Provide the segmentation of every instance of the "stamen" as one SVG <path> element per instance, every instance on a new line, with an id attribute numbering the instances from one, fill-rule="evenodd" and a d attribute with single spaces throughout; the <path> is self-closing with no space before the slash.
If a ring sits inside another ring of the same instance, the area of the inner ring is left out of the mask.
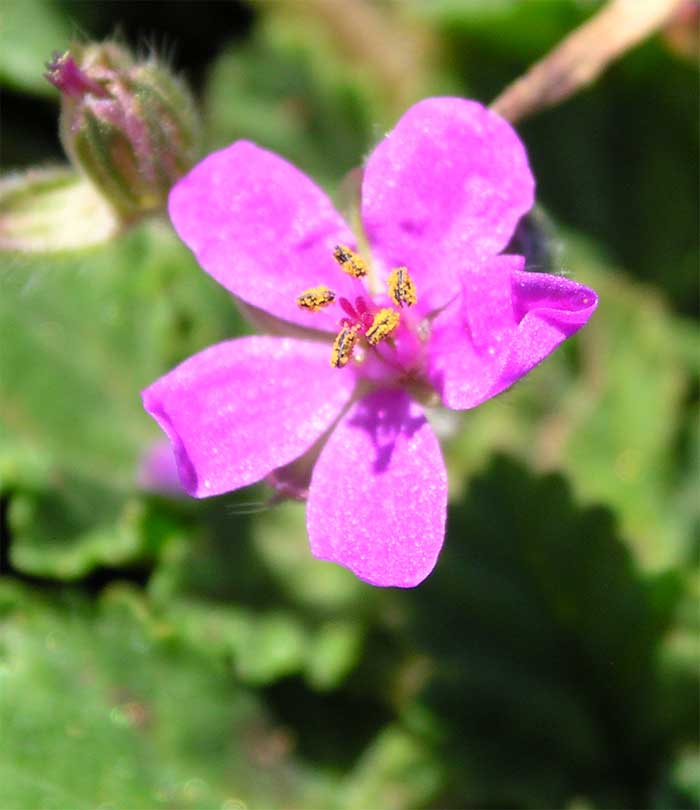
<path id="1" fill-rule="evenodd" d="M 388 279 L 388 291 L 389 295 L 396 304 L 401 307 L 408 306 L 413 306 L 417 300 L 415 285 L 406 267 L 399 267 L 392 270 Z"/>
<path id="2" fill-rule="evenodd" d="M 368 271 L 366 263 L 359 255 L 346 246 L 342 245 L 337 245 L 333 251 L 333 255 L 343 271 L 356 278 L 360 278 L 366 276 Z"/>
<path id="3" fill-rule="evenodd" d="M 382 308 L 376 314 L 371 325 L 365 334 L 366 339 L 370 345 L 375 345 L 386 338 L 393 333 L 398 326 L 400 321 L 400 314 L 393 309 L 389 308 Z"/>
<path id="4" fill-rule="evenodd" d="M 335 293 L 326 286 L 322 285 L 310 289 L 304 292 L 296 298 L 296 303 L 300 308 L 315 312 L 331 304 L 335 299 Z"/>
<path id="5" fill-rule="evenodd" d="M 359 338 L 359 333 L 356 326 L 343 325 L 335 339 L 333 344 L 330 361 L 331 367 L 338 368 L 344 367 L 352 357 L 353 350 Z"/>

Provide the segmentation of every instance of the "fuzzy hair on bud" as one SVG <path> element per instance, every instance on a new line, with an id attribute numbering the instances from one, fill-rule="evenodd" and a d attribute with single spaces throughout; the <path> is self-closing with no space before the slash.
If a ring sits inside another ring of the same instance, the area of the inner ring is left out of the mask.
<path id="1" fill-rule="evenodd" d="M 143 215 L 163 208 L 173 184 L 189 170 L 197 158 L 200 126 L 193 99 L 186 85 L 153 55 L 141 60 L 135 59 L 127 49 L 113 41 L 72 46 L 67 52 L 55 55 L 47 66 L 46 78 L 61 91 L 60 135 L 65 149 L 72 162 L 95 186 L 124 222 L 131 222 Z"/>

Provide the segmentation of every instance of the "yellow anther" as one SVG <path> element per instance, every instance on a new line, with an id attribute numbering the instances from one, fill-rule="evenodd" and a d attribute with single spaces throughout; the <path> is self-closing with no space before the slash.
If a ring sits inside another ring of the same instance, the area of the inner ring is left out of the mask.
<path id="1" fill-rule="evenodd" d="M 335 294 L 332 290 L 325 286 L 321 285 L 310 289 L 304 292 L 296 298 L 297 305 L 302 308 L 311 311 L 317 311 L 331 304 L 335 299 Z"/>
<path id="2" fill-rule="evenodd" d="M 389 308 L 382 308 L 376 314 L 371 325 L 365 334 L 365 336 L 370 345 L 375 345 L 393 333 L 398 326 L 400 321 L 400 315 L 396 310 Z"/>
<path id="3" fill-rule="evenodd" d="M 334 258 L 339 264 L 344 272 L 356 278 L 360 278 L 366 276 L 368 271 L 366 263 L 359 255 L 346 246 L 339 245 L 334 248 L 333 254 Z"/>
<path id="4" fill-rule="evenodd" d="M 333 344 L 330 361 L 331 367 L 338 368 L 344 367 L 352 357 L 353 350 L 359 338 L 358 328 L 355 326 L 343 326 L 336 337 Z"/>
<path id="5" fill-rule="evenodd" d="M 417 300 L 415 285 L 406 267 L 399 267 L 392 270 L 388 279 L 388 292 L 392 300 L 400 307 L 409 306 L 413 306 Z"/>

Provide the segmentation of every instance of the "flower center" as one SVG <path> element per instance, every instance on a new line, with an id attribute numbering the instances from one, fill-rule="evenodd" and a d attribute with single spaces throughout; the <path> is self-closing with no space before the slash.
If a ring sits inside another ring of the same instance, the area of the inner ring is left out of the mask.
<path id="1" fill-rule="evenodd" d="M 385 342 L 393 347 L 393 336 L 401 322 L 401 309 L 413 306 L 417 300 L 415 285 L 406 267 L 399 267 L 392 270 L 387 281 L 387 294 L 395 306 L 379 307 L 363 294 L 357 296 L 353 305 L 346 297 L 340 297 L 337 302 L 345 314 L 339 322 L 339 329 L 332 346 L 330 366 L 342 369 L 353 357 L 356 349 L 363 345 L 375 350 L 378 344 Z M 362 257 L 343 244 L 334 247 L 333 256 L 344 272 L 358 280 L 362 293 L 366 290 L 360 281 L 368 272 L 368 265 Z M 336 303 L 336 292 L 322 285 L 303 291 L 295 300 L 300 308 L 315 312 Z"/>

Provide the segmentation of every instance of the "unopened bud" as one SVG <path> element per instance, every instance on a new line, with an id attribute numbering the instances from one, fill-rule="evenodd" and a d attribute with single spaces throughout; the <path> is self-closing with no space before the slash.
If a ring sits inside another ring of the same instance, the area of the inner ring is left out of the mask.
<path id="1" fill-rule="evenodd" d="M 124 222 L 164 207 L 170 187 L 192 166 L 198 155 L 199 124 L 193 100 L 186 86 L 154 57 L 136 62 L 129 52 L 112 42 L 74 47 L 64 54 L 56 55 L 48 65 L 47 79 L 59 89 L 62 95 L 60 133 L 66 152 L 79 169 L 84 172 L 115 209 Z"/>

